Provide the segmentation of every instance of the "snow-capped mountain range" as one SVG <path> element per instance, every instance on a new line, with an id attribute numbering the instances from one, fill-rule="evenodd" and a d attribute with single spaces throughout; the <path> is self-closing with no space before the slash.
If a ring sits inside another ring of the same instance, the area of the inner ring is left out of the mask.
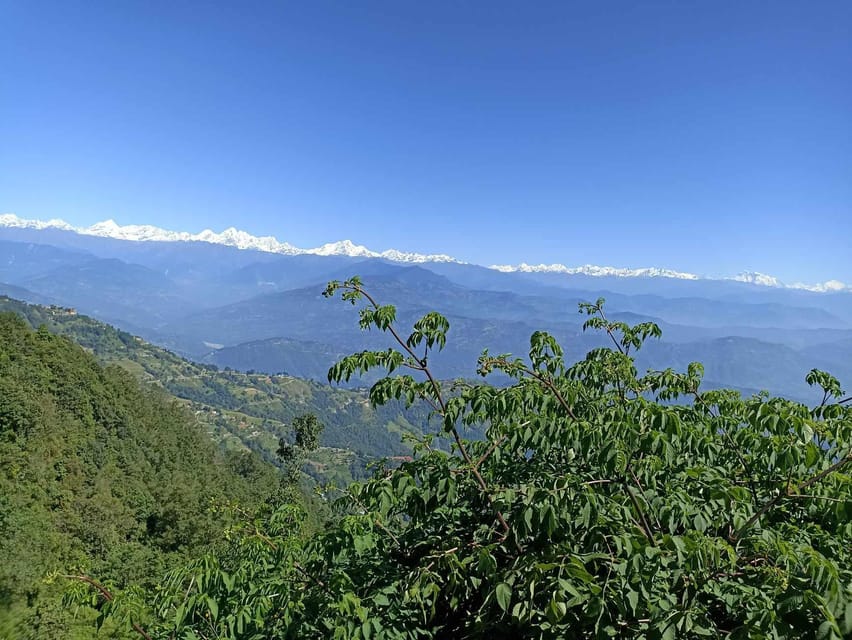
<path id="1" fill-rule="evenodd" d="M 152 225 L 120 225 L 111 219 L 86 227 L 76 227 L 60 219 L 44 221 L 23 219 L 13 214 L 1 214 L 0 227 L 35 229 L 56 229 L 85 235 L 139 242 L 203 242 L 228 246 L 244 250 L 251 250 L 288 255 L 344 256 L 364 258 L 380 258 L 394 262 L 414 264 L 431 263 L 466 263 L 444 254 L 424 254 L 404 252 L 393 249 L 377 252 L 347 240 L 330 243 L 312 249 L 302 249 L 270 236 L 257 237 L 242 230 L 231 227 L 219 233 L 207 229 L 195 234 L 187 232 L 166 230 Z M 591 265 L 569 267 L 563 264 L 543 264 L 533 265 L 523 263 L 516 265 L 492 265 L 488 268 L 505 273 L 550 273 L 604 277 L 633 277 L 668 278 L 684 280 L 719 279 L 739 281 L 761 286 L 799 289 L 817 292 L 852 292 L 852 286 L 836 280 L 815 284 L 786 284 L 772 276 L 756 272 L 745 272 L 732 277 L 716 278 L 662 268 L 653 267 L 633 269 Z"/>
<path id="2" fill-rule="evenodd" d="M 447 262 L 461 262 L 449 256 L 440 254 L 429 255 L 401 252 L 393 249 L 382 252 L 376 252 L 347 240 L 327 244 L 311 249 L 301 249 L 270 236 L 254 236 L 244 231 L 231 227 L 219 233 L 207 229 L 195 234 L 168 230 L 150 225 L 120 225 L 111 219 L 86 227 L 75 227 L 62 220 L 54 219 L 46 221 L 22 219 L 13 214 L 2 214 L 0 218 L 0 226 L 36 229 L 57 229 L 85 235 L 140 242 L 203 242 L 284 255 L 298 255 L 343 256 L 369 258 L 380 258 L 404 263 Z"/>
<path id="3" fill-rule="evenodd" d="M 560 273 L 570 275 L 585 275 L 602 277 L 606 276 L 625 277 L 659 277 L 689 280 L 696 280 L 701 279 L 698 275 L 661 268 L 642 268 L 634 269 L 589 265 L 585 265 L 577 267 L 568 267 L 562 264 L 549 264 L 531 265 L 524 263 L 517 265 L 493 265 L 489 268 L 508 273 L 514 272 L 531 273 Z"/>

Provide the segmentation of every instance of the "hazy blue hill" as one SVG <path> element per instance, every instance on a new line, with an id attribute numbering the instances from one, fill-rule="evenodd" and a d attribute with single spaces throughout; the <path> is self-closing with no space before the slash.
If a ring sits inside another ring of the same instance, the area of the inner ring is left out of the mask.
<path id="1" fill-rule="evenodd" d="M 517 287 L 518 283 L 531 282 L 521 274 L 503 274 L 487 269 L 492 275 L 479 280 L 504 278 L 509 287 L 479 290 L 470 285 L 459 284 L 450 276 L 435 277 L 435 273 L 445 272 L 458 273 L 469 269 L 476 273 L 484 269 L 467 265 L 448 265 L 440 264 L 412 267 L 384 264 L 379 261 L 367 261 L 352 266 L 352 272 L 336 274 L 339 279 L 356 272 L 385 296 L 392 296 L 393 303 L 399 307 L 412 306 L 436 307 L 455 315 L 496 319 L 528 319 L 532 317 L 546 321 L 572 322 L 577 319 L 576 308 L 578 302 L 605 297 L 609 308 L 688 326 L 701 327 L 747 326 L 756 327 L 778 327 L 791 329 L 852 328 L 852 317 L 845 315 L 837 316 L 819 306 L 804 304 L 820 299 L 813 294 L 793 297 L 801 304 L 792 307 L 778 302 L 742 299 L 720 304 L 715 300 L 694 295 L 673 297 L 648 294 L 626 294 L 601 286 L 616 280 L 638 280 L 626 278 L 594 278 L 583 276 L 593 286 L 588 289 L 566 288 Z M 742 283 L 724 283 L 735 288 Z M 696 283 L 685 281 L 688 286 L 695 288 Z M 659 278 L 645 280 L 661 283 Z"/>
<path id="2" fill-rule="evenodd" d="M 298 372 L 298 376 L 318 380 L 325 380 L 329 367 L 348 353 L 321 343 L 295 340 L 288 338 L 272 338 L 266 340 L 254 341 L 212 351 L 202 359 L 206 362 L 222 368 L 227 367 L 243 371 L 255 369 L 259 371 L 274 373 Z"/>
<path id="3" fill-rule="evenodd" d="M 692 342 L 732 336 L 756 339 L 765 342 L 785 345 L 795 349 L 802 349 L 830 342 L 842 342 L 847 339 L 852 340 L 852 329 L 791 329 L 772 327 L 758 327 L 731 325 L 712 327 L 698 327 L 667 322 L 657 318 L 653 320 L 660 325 L 666 342 Z"/>
<path id="4" fill-rule="evenodd" d="M 357 310 L 348 306 L 331 304 L 321 295 L 322 287 L 314 287 L 257 296 L 247 300 L 200 312 L 186 316 L 163 330 L 175 336 L 182 336 L 186 341 L 186 349 L 195 354 L 203 354 L 210 350 L 203 343 L 230 345 L 270 338 L 281 337 L 328 342 L 327 338 L 339 338 L 330 342 L 338 344 L 348 342 L 357 334 Z"/>
<path id="5" fill-rule="evenodd" d="M 84 235 L 55 229 L 36 230 L 32 229 L 0 228 L 0 240 L 7 239 L 12 244 L 36 245 L 45 250 L 54 250 L 72 257 L 81 257 L 66 264 L 79 264 L 93 259 L 118 260 L 125 263 L 144 267 L 171 281 L 175 293 L 193 300 L 199 306 L 211 306 L 208 301 L 215 300 L 217 305 L 258 294 L 257 288 L 222 286 L 225 279 L 238 270 L 249 265 L 260 264 L 278 259 L 279 255 L 202 242 L 138 242 Z M 24 270 L 12 269 L 15 278 L 8 281 L 17 283 L 29 275 Z M 37 273 L 43 274 L 51 270 L 39 266 Z M 0 258 L 5 254 L 0 245 Z M 164 310 L 158 306 L 155 311 L 159 313 Z"/>
<path id="6" fill-rule="evenodd" d="M 47 297 L 28 290 L 22 287 L 2 282 L 0 282 L 0 296 L 5 296 L 16 299 L 25 301 L 31 303 L 45 305 L 55 304 L 55 301 Z"/>
<path id="7" fill-rule="evenodd" d="M 664 318 L 669 322 L 699 327 L 747 326 L 752 327 L 777 327 L 793 329 L 847 329 L 852 327 L 851 319 L 838 317 L 822 309 L 815 307 L 796 307 L 783 305 L 776 303 L 756 303 L 732 302 L 721 304 L 717 301 L 698 297 L 684 298 L 667 298 L 649 295 L 637 295 L 633 296 L 610 296 L 607 300 L 615 308 Z"/>
<path id="8" fill-rule="evenodd" d="M 842 339 L 830 342 L 813 345 L 802 349 L 802 353 L 807 358 L 826 363 L 830 370 L 840 376 L 845 389 L 852 389 L 852 336 L 848 336 Z"/>
<path id="9" fill-rule="evenodd" d="M 68 250 L 48 245 L 0 240 L 0 280 L 12 283 L 19 284 L 27 279 L 49 273 L 57 269 L 81 264 L 94 258 L 91 254 Z"/>
<path id="10" fill-rule="evenodd" d="M 580 299 L 551 299 L 543 297 L 521 296 L 510 292 L 480 291 L 462 287 L 422 267 L 392 265 L 381 261 L 370 261 L 354 265 L 349 269 L 327 274 L 331 278 L 342 279 L 354 273 L 362 275 L 371 293 L 382 304 L 393 304 L 402 316 L 412 316 L 434 310 L 439 310 L 451 317 L 461 317 L 491 321 L 555 320 L 579 326 L 580 319 L 576 312 L 576 304 Z M 357 327 L 357 310 L 328 301 L 321 294 L 325 285 L 324 279 L 308 287 L 263 295 L 189 316 L 167 330 L 199 336 L 210 342 L 231 344 L 283 336 L 303 340 L 316 340 L 332 344 L 349 344 L 354 340 L 359 343 L 365 339 Z"/>
<path id="11" fill-rule="evenodd" d="M 594 291 L 605 291 L 625 295 L 653 295 L 672 298 L 704 298 L 733 303 L 774 303 L 793 306 L 821 308 L 831 312 L 852 311 L 852 296 L 847 293 L 820 293 L 799 289 L 770 287 L 732 280 L 716 279 L 699 279 L 695 280 L 657 277 L 622 277 L 608 276 L 602 277 L 579 274 L 572 275 L 556 273 L 516 273 L 508 282 L 526 281 L 559 289 Z"/>
<path id="12" fill-rule="evenodd" d="M 181 242 L 132 241 L 82 234 L 53 228 L 43 229 L 0 227 L 0 240 L 48 245 L 74 252 L 105 258 L 115 258 L 143 265 L 156 270 L 176 269 L 179 273 L 181 266 L 216 272 L 230 271 L 252 263 L 277 259 L 277 255 L 256 251 L 248 251 L 224 245 L 200 242 L 185 243 Z"/>
<path id="13" fill-rule="evenodd" d="M 144 323 L 148 326 L 156 326 L 171 318 L 177 318 L 198 307 L 198 303 L 182 295 L 180 289 L 167 277 L 142 265 L 130 264 L 114 258 L 90 260 L 84 263 L 55 269 L 49 273 L 24 280 L 23 284 L 26 288 L 59 301 L 64 305 L 70 306 L 105 319 Z"/>
<path id="14" fill-rule="evenodd" d="M 765 388 L 794 398 L 812 401 L 814 396 L 804 381 L 805 374 L 813 367 L 827 369 L 845 381 L 852 381 L 852 360 L 842 354 L 852 353 L 852 342 L 836 343 L 800 351 L 783 345 L 750 337 L 720 336 L 697 342 L 678 342 L 666 339 L 664 334 L 663 342 L 648 344 L 638 358 L 639 370 L 668 368 L 685 369 L 690 362 L 697 361 L 704 363 L 708 385 L 715 387 L 734 387 L 748 394 Z M 326 364 L 335 360 L 328 346 L 282 339 L 270 339 L 240 345 L 217 352 L 216 364 L 243 370 L 252 369 L 271 372 L 285 370 L 301 376 L 325 380 Z M 479 342 L 472 344 L 462 340 L 434 358 L 433 362 L 435 369 L 460 377 L 471 377 L 479 351 Z M 570 361 L 582 358 L 589 348 L 607 344 L 603 339 L 577 334 L 569 335 L 556 333 L 557 338 L 566 346 L 566 356 Z M 484 339 L 507 346 L 507 352 L 523 355 L 529 344 L 519 339 L 512 343 L 494 327 L 477 326 L 475 330 L 482 330 Z M 456 319 L 451 332 L 463 333 L 474 328 L 464 325 L 472 320 Z M 519 334 L 530 327 L 504 325 L 502 331 Z M 612 318 L 630 321 L 627 317 L 614 314 Z"/>
<path id="15" fill-rule="evenodd" d="M 564 343 L 571 357 L 581 358 L 589 347 L 600 343 L 580 331 L 583 318 L 576 313 L 577 301 L 593 299 L 598 293 L 569 290 L 550 296 L 521 295 L 505 291 L 488 291 L 465 288 L 423 267 L 410 267 L 370 261 L 352 266 L 363 273 L 366 285 L 379 301 L 395 304 L 401 326 L 407 326 L 423 313 L 438 309 L 449 317 L 451 327 L 448 348 L 434 363 L 443 377 L 469 376 L 482 349 L 488 348 L 495 352 L 526 353 L 529 335 L 538 328 L 550 331 Z M 779 387 L 768 386 L 775 392 L 788 391 L 801 379 L 800 367 L 780 356 L 795 346 L 819 343 L 847 335 L 848 328 L 814 329 L 827 326 L 842 327 L 846 322 L 816 307 L 789 307 L 775 303 L 752 304 L 740 302 L 723 304 L 709 299 L 615 294 L 606 291 L 611 318 L 633 322 L 651 320 L 662 324 L 666 345 L 682 344 L 683 361 L 705 360 L 713 365 L 728 357 L 732 364 L 720 374 L 719 382 L 751 388 L 754 380 L 739 368 L 737 354 L 725 351 L 714 352 L 718 339 L 736 335 L 778 348 L 778 364 L 786 376 Z M 320 350 L 302 349 L 302 354 L 310 359 L 322 359 L 324 352 L 343 352 L 388 346 L 374 335 L 358 332 L 355 308 L 333 303 L 321 297 L 322 283 L 312 287 L 266 295 L 190 316 L 167 329 L 187 340 L 204 340 L 234 347 L 230 354 L 239 368 L 278 371 L 284 369 L 301 376 L 315 377 L 315 368 L 301 368 L 269 341 L 285 338 L 297 342 L 319 341 L 325 346 Z M 265 341 L 270 350 L 264 354 L 258 341 Z M 194 353 L 207 352 L 195 343 Z"/>
<path id="16" fill-rule="evenodd" d="M 852 323 L 852 294 L 845 292 L 831 293 L 823 294 L 818 297 L 811 293 L 807 298 L 814 306 L 817 306 L 848 320 Z"/>
<path id="17" fill-rule="evenodd" d="M 433 358 L 437 373 L 443 377 L 469 376 L 474 372 L 476 360 L 485 347 L 497 352 L 525 353 L 529 347 L 529 336 L 537 329 L 549 330 L 566 342 L 578 357 L 585 353 L 587 347 L 596 343 L 593 338 L 579 335 L 581 319 L 574 304 L 565 311 L 570 322 L 546 320 L 547 313 L 525 304 L 514 294 L 474 291 L 446 283 L 440 278 L 423 269 L 407 268 L 404 281 L 393 277 L 374 277 L 369 280 L 370 290 L 381 303 L 393 303 L 397 308 L 400 327 L 408 327 L 427 311 L 441 310 L 451 322 L 450 339 L 444 352 Z M 283 338 L 300 342 L 317 342 L 324 345 L 313 357 L 329 351 L 347 353 L 368 348 L 390 347 L 386 335 L 358 330 L 358 308 L 323 298 L 321 284 L 313 287 L 266 295 L 192 315 L 164 328 L 182 349 L 199 357 L 211 351 L 204 343 L 231 346 Z M 239 346 L 241 368 L 274 371 L 285 369 L 296 375 L 312 377 L 312 370 L 298 368 L 298 364 L 264 357 L 263 366 L 246 358 L 247 350 L 258 352 L 258 346 L 249 349 Z"/>
<path id="18" fill-rule="evenodd" d="M 53 228 L 40 229 L 8 227 L 0 227 L 0 240 L 22 243 L 32 243 L 51 246 L 69 251 L 86 253 L 106 257 L 108 253 L 107 249 L 111 246 L 117 248 L 128 244 L 127 242 L 78 234 L 74 232 Z"/>
<path id="19" fill-rule="evenodd" d="M 288 373 L 324 380 L 326 365 L 342 353 L 388 346 L 384 337 L 357 329 L 357 308 L 327 300 L 320 295 L 327 281 L 359 274 L 379 302 L 396 306 L 401 327 L 407 327 L 423 313 L 434 310 L 447 314 L 452 326 L 447 350 L 434 363 L 443 377 L 470 376 L 480 351 L 526 353 L 529 335 L 540 328 L 551 332 L 564 343 L 572 359 L 600 342 L 581 333 L 577 303 L 605 296 L 610 317 L 659 322 L 664 331 L 664 344 L 682 354 L 681 360 L 705 360 L 709 367 L 719 365 L 720 383 L 752 388 L 753 377 L 737 351 L 720 349 L 716 340 L 731 336 L 761 342 L 776 350 L 774 372 L 764 379 L 779 383 L 776 393 L 792 389 L 801 376 L 801 361 L 788 357 L 791 350 L 832 345 L 803 354 L 811 366 L 843 367 L 852 357 L 852 294 L 828 294 L 764 287 L 734 281 L 682 280 L 666 278 L 626 278 L 537 273 L 502 273 L 478 266 L 448 263 L 401 264 L 378 259 L 307 255 L 285 256 L 204 243 L 132 242 L 78 235 L 69 232 L 0 229 L 14 260 L 0 260 L 10 286 L 9 293 L 26 299 L 76 307 L 180 353 L 238 369 Z M 721 367 L 723 357 L 729 358 L 730 367 Z"/>
<path id="20" fill-rule="evenodd" d="M 425 267 L 435 273 L 444 276 L 454 283 L 465 287 L 484 290 L 507 291 L 525 295 L 559 295 L 564 288 L 554 283 L 540 282 L 524 273 L 504 273 L 485 267 L 477 265 L 452 263 L 430 263 Z"/>
<path id="21" fill-rule="evenodd" d="M 674 344 L 664 341 L 647 344 L 637 359 L 637 365 L 640 369 L 647 368 L 659 369 L 669 367 L 684 371 L 690 362 L 697 361 L 704 365 L 706 379 L 717 386 L 732 386 L 758 390 L 765 389 L 791 398 L 812 401 L 815 394 L 805 382 L 805 376 L 813 368 L 828 368 L 843 381 L 844 372 L 833 370 L 830 361 L 781 345 L 750 338 L 730 336 L 694 343 Z"/>
<path id="22" fill-rule="evenodd" d="M 223 280 L 223 284 L 235 287 L 244 287 L 247 291 L 264 292 L 294 289 L 333 279 L 341 270 L 350 265 L 363 264 L 360 259 L 343 256 L 296 255 L 298 256 L 274 256 L 269 260 L 254 262 L 231 272 Z"/>
<path id="23" fill-rule="evenodd" d="M 338 256 L 283 256 L 204 243 L 134 242 L 80 235 L 53 229 L 41 230 L 0 228 L 0 238 L 14 238 L 27 241 L 6 243 L 17 247 L 15 252 L 43 253 L 47 257 L 16 264 L 0 261 L 6 275 L 0 274 L 0 280 L 41 292 L 39 288 L 24 281 L 51 269 L 51 259 L 62 261 L 60 265 L 80 263 L 83 253 L 145 266 L 171 281 L 170 293 L 193 301 L 196 310 L 251 298 L 262 292 L 291 290 L 356 273 L 372 279 L 385 276 L 418 288 L 424 306 L 437 306 L 442 301 L 454 304 L 459 290 L 515 293 L 526 298 L 523 314 L 533 313 L 545 320 L 557 318 L 580 300 L 606 296 L 612 308 L 660 317 L 669 322 L 694 326 L 751 326 L 797 328 L 848 328 L 852 322 L 852 296 L 845 294 L 815 294 L 804 291 L 767 288 L 733 281 L 683 280 L 664 278 L 625 278 L 539 273 L 501 273 L 478 266 L 447 263 L 427 263 L 414 268 L 377 259 L 364 260 Z M 478 299 L 466 307 L 447 309 L 454 314 L 475 317 L 493 317 L 520 302 L 507 305 L 497 298 L 492 302 Z M 149 299 L 150 310 L 158 317 L 171 312 L 155 299 Z M 425 273 L 437 274 L 442 280 L 430 280 Z M 136 324 L 143 327 L 146 323 L 137 317 Z M 13 254 L 4 247 L 0 255 Z M 148 286 L 143 277 L 138 286 Z"/>

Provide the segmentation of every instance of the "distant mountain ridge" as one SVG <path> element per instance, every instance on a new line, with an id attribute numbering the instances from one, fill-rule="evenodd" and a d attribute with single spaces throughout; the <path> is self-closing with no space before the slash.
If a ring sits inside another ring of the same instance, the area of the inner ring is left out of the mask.
<path id="1" fill-rule="evenodd" d="M 44 221 L 23 219 L 13 214 L 1 214 L 0 227 L 40 230 L 53 229 L 91 236 L 136 242 L 199 242 L 287 256 L 307 255 L 361 258 L 379 258 L 393 262 L 412 264 L 437 263 L 468 264 L 446 254 L 421 254 L 390 249 L 378 252 L 347 239 L 308 249 L 299 248 L 270 236 L 256 236 L 231 226 L 220 233 L 207 229 L 195 234 L 183 231 L 173 231 L 150 225 L 119 225 L 113 220 L 107 220 L 88 227 L 76 227 L 60 219 Z M 814 292 L 852 292 L 852 285 L 833 279 L 822 283 L 810 284 L 797 283 L 787 284 L 770 275 L 756 272 L 744 272 L 733 276 L 721 278 L 711 277 L 659 267 L 627 268 L 591 265 L 572 267 L 557 263 L 533 265 L 523 263 L 516 265 L 489 265 L 489 269 L 504 273 L 546 273 L 600 277 L 635 278 L 663 278 L 681 280 L 731 280 L 765 287 L 799 289 Z"/>

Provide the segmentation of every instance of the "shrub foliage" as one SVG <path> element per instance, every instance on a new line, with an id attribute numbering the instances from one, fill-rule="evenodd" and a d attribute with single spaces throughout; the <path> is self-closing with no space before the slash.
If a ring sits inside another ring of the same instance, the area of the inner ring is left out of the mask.
<path id="1" fill-rule="evenodd" d="M 695 362 L 685 371 L 636 371 L 632 355 L 661 330 L 651 322 L 632 326 L 607 319 L 603 300 L 579 306 L 587 328 L 609 335 L 612 346 L 593 350 L 579 363 L 565 363 L 560 345 L 546 332 L 534 332 L 525 358 L 483 353 L 478 364 L 481 383 L 436 381 L 428 364 L 445 345 L 450 325 L 439 313 L 427 313 L 406 336 L 395 326 L 395 307 L 376 302 L 358 278 L 329 284 L 325 294 L 360 306 L 360 326 L 389 334 L 391 348 L 347 356 L 328 372 L 332 382 L 381 367 L 388 373 L 370 389 L 374 405 L 396 400 L 430 405 L 440 423 L 440 432 L 417 443 L 413 459 L 379 469 L 369 481 L 349 487 L 326 531 L 305 541 L 297 508 L 287 505 L 249 516 L 232 534 L 229 551 L 172 571 L 152 603 L 161 623 L 148 633 L 173 638 L 650 638 L 852 638 L 852 412 L 837 380 L 821 370 L 808 373 L 807 382 L 823 389 L 823 401 L 815 408 L 765 394 L 743 399 L 736 391 L 702 389 L 702 366 Z M 492 372 L 510 378 L 511 384 L 498 386 L 487 383 Z"/>

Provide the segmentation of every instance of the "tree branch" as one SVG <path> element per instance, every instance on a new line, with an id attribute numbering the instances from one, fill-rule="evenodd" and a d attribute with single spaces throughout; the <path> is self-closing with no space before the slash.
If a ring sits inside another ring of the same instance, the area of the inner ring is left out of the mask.
<path id="1" fill-rule="evenodd" d="M 785 498 L 793 496 L 788 490 L 781 493 L 769 501 L 760 509 L 750 517 L 748 521 L 736 532 L 730 538 L 732 542 L 739 540 L 746 531 L 766 513 L 776 506 L 780 502 Z M 804 490 L 823 479 L 852 461 L 852 451 L 843 458 L 801 484 L 798 488 L 800 491 Z"/>
<path id="2" fill-rule="evenodd" d="M 566 412 L 575 422 L 579 422 L 579 421 L 572 409 L 551 380 L 532 369 L 524 367 L 524 371 L 543 384 L 552 392 Z"/>
<path id="3" fill-rule="evenodd" d="M 76 580 L 88 584 L 98 591 L 105 601 L 110 602 L 114 602 L 114 596 L 107 590 L 105 586 L 88 576 L 84 575 L 67 575 L 62 575 L 63 579 Z M 134 622 L 131 623 L 132 628 L 141 636 L 146 640 L 152 640 L 151 636 L 148 635 L 141 626 Z"/>
<path id="4" fill-rule="evenodd" d="M 487 501 L 495 512 L 497 519 L 504 531 L 502 539 L 505 540 L 511 529 L 508 523 L 500 510 L 495 508 L 487 485 L 472 460 L 455 425 L 451 425 L 450 430 L 459 451 L 485 496 Z M 443 398 L 440 387 L 436 380 L 427 366 L 422 364 L 422 371 L 426 376 L 432 388 L 442 416 L 446 416 L 446 404 Z M 399 345 L 418 363 L 423 362 L 402 338 L 396 330 L 392 323 L 388 323 L 388 330 Z M 351 284 L 349 288 L 363 295 L 376 310 L 381 307 L 374 298 L 360 286 Z M 520 546 L 516 543 L 519 552 L 521 552 Z"/>
<path id="5" fill-rule="evenodd" d="M 645 536 L 653 546 L 655 543 L 654 538 L 652 534 L 652 530 L 642 508 L 627 481 L 622 481 L 627 494 L 633 505 L 636 510 L 637 514 L 641 520 L 640 528 Z"/>
<path id="6" fill-rule="evenodd" d="M 627 355 L 624 349 L 618 341 L 614 335 L 610 326 L 608 319 L 607 319 L 601 306 L 597 306 L 596 309 L 601 318 L 606 324 L 606 331 L 620 353 Z"/>

